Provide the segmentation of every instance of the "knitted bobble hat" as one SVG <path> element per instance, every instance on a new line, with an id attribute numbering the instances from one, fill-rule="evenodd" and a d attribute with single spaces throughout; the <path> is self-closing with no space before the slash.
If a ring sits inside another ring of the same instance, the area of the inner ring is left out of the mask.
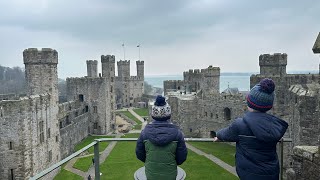
<path id="1" fill-rule="evenodd" d="M 273 107 L 275 85 L 272 79 L 271 79 L 266 78 L 262 80 L 250 90 L 250 92 L 247 96 L 247 106 L 251 108 L 261 112 L 265 112 L 269 110 Z"/>
<path id="2" fill-rule="evenodd" d="M 165 121 L 170 119 L 171 117 L 171 108 L 167 102 L 165 101 L 165 97 L 158 95 L 154 104 L 152 107 L 151 117 L 155 120 L 160 121 Z"/>

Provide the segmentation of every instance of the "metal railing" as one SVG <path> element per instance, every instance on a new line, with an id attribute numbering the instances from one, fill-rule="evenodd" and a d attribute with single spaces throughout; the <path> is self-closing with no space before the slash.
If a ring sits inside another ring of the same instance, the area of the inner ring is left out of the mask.
<path id="1" fill-rule="evenodd" d="M 99 144 L 100 142 L 111 141 L 137 141 L 138 138 L 99 138 L 101 139 L 96 139 L 91 143 L 78 151 L 74 153 L 62 160 L 48 168 L 34 176 L 29 179 L 32 180 L 36 180 L 41 178 L 63 165 L 65 163 L 79 155 L 83 152 L 89 149 L 90 147 L 94 146 L 94 156 L 95 176 L 95 180 L 100 180 L 100 170 L 99 163 L 100 165 L 99 158 Z M 283 138 L 279 141 L 280 153 L 280 179 L 282 179 L 283 175 L 283 143 L 286 142 L 292 142 L 292 138 Z M 213 142 L 213 138 L 184 138 L 186 142 Z M 222 142 L 224 141 L 219 141 Z"/>

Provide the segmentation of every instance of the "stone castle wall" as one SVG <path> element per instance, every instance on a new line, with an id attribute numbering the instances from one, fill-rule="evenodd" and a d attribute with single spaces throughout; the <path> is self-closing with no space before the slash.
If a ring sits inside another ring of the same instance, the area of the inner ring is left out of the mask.
<path id="1" fill-rule="evenodd" d="M 287 131 L 284 137 L 292 138 L 293 142 L 291 143 L 285 143 L 284 153 L 285 159 L 284 167 L 288 168 L 292 162 L 291 156 L 293 147 L 299 145 L 306 145 L 304 144 L 312 145 L 316 143 L 316 136 L 319 135 L 318 126 L 320 117 L 319 113 L 319 87 L 310 88 L 318 93 L 309 94 L 309 87 L 315 86 L 319 86 L 320 80 L 320 76 L 317 74 L 288 74 L 285 72 L 287 61 L 287 55 L 278 53 L 273 55 L 261 55 L 259 58 L 260 70 L 260 74 L 250 76 L 250 86 L 251 88 L 263 78 L 272 78 L 276 85 L 274 107 L 268 112 L 288 122 L 289 126 Z"/>
<path id="2" fill-rule="evenodd" d="M 168 103 L 170 104 L 172 111 L 172 116 L 171 120 L 181 128 L 184 133 L 186 137 L 210 137 L 210 134 L 215 132 L 220 129 L 227 126 L 235 119 L 239 117 L 242 117 L 246 108 L 246 104 L 243 102 L 245 97 L 241 95 L 233 96 L 216 95 L 214 96 L 202 98 L 203 97 L 180 95 L 174 95 L 176 96 L 169 95 Z"/>
<path id="3" fill-rule="evenodd" d="M 60 148 L 58 139 L 59 141 L 59 134 L 54 131 L 57 125 L 54 120 L 56 119 L 56 115 L 54 107 L 51 106 L 51 96 L 46 94 L 42 95 L 37 95 L 21 98 L 18 100 L 1 101 L 0 104 L 2 111 L 0 118 L 0 122 L 2 125 L 0 128 L 0 155 L 1 159 L 0 166 L 0 179 L 9 179 L 11 173 L 11 169 L 13 169 L 14 177 L 17 179 L 26 179 L 40 172 L 46 168 L 52 165 L 60 160 Z"/>
<path id="4" fill-rule="evenodd" d="M 67 98 L 69 101 L 76 100 L 81 96 L 82 100 L 87 104 L 90 112 L 90 116 L 89 117 L 91 122 L 89 126 L 90 126 L 90 133 L 97 134 L 105 134 L 113 129 L 115 121 L 113 113 L 114 107 L 111 96 L 115 96 L 111 92 L 111 88 L 107 78 L 102 77 L 100 78 L 93 78 L 85 77 L 83 78 L 67 78 Z"/>
<path id="5" fill-rule="evenodd" d="M 59 115 L 58 120 L 59 118 L 60 138 L 60 149 L 61 159 L 62 159 L 74 152 L 74 149 L 75 145 L 88 136 L 90 132 L 90 121 L 89 117 L 90 117 L 89 107 L 86 103 L 78 101 L 70 101 L 59 105 Z"/>
<path id="6" fill-rule="evenodd" d="M 117 62 L 118 70 L 118 75 L 115 79 L 115 88 L 116 98 L 117 108 L 128 107 L 133 106 L 136 102 L 140 100 L 144 92 L 144 61 L 136 61 L 137 71 L 137 76 L 130 76 L 130 60 L 125 60 L 127 61 L 119 61 Z"/>
<path id="7" fill-rule="evenodd" d="M 320 146 L 298 146 L 293 148 L 293 161 L 292 168 L 287 170 L 286 172 L 287 178 L 289 180 L 316 180 L 320 179 Z"/>

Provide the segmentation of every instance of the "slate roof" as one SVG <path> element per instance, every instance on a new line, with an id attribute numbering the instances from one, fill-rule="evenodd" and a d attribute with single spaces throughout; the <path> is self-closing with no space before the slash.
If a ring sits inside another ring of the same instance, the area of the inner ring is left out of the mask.
<path id="1" fill-rule="evenodd" d="M 318 36 L 312 49 L 315 54 L 316 54 L 320 53 L 320 31 L 318 35 Z"/>

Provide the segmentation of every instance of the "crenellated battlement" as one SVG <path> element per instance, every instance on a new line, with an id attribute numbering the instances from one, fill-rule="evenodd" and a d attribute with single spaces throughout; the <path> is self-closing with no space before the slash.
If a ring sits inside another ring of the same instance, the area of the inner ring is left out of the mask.
<path id="1" fill-rule="evenodd" d="M 285 53 L 274 53 L 273 55 L 267 54 L 260 55 L 259 58 L 260 74 L 264 75 L 275 76 L 282 76 L 286 74 L 287 56 L 287 54 Z"/>
<path id="2" fill-rule="evenodd" d="M 117 61 L 117 65 L 130 65 L 130 60 L 119 60 L 121 61 Z"/>
<path id="3" fill-rule="evenodd" d="M 204 74 L 204 76 L 220 76 L 220 68 L 218 67 L 209 66 L 208 68 L 200 72 Z"/>
<path id="4" fill-rule="evenodd" d="M 144 61 L 139 61 L 141 60 L 137 61 L 136 60 L 136 65 L 144 65 Z"/>
<path id="5" fill-rule="evenodd" d="M 259 65 L 262 66 L 260 65 L 268 66 L 272 66 L 287 65 L 287 54 L 285 53 L 274 53 L 273 55 L 269 54 L 263 54 L 259 56 Z"/>
<path id="6" fill-rule="evenodd" d="M 129 79 L 132 81 L 143 81 L 143 78 L 138 76 L 131 76 Z"/>
<path id="7" fill-rule="evenodd" d="M 24 64 L 40 64 L 38 63 L 47 64 L 58 64 L 58 53 L 56 50 L 49 48 L 43 48 L 40 50 L 39 50 L 36 48 L 28 48 L 23 51 L 23 56 Z"/>
<path id="8" fill-rule="evenodd" d="M 96 60 L 87 60 L 86 63 L 89 64 L 97 65 L 98 63 L 98 61 Z"/>
<path id="9" fill-rule="evenodd" d="M 104 63 L 115 63 L 115 56 L 113 55 L 101 55 L 101 62 Z"/>
<path id="10" fill-rule="evenodd" d="M 183 80 L 166 80 L 163 82 L 168 83 L 175 83 L 173 82 L 181 83 L 185 81 Z"/>
<path id="11" fill-rule="evenodd" d="M 209 66 L 208 68 L 204 69 L 190 69 L 187 71 L 183 72 L 184 77 L 196 77 L 200 75 L 201 76 L 220 76 L 220 68 L 218 67 Z"/>

